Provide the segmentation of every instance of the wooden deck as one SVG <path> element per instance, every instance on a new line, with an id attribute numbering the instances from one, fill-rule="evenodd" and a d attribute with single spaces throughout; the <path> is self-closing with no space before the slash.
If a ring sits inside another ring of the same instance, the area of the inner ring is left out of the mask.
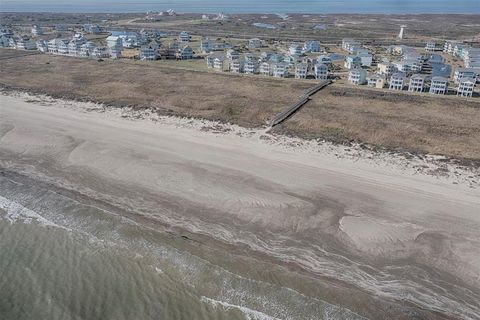
<path id="1" fill-rule="evenodd" d="M 274 116 L 270 121 L 270 126 L 272 127 L 281 123 L 295 113 L 304 105 L 310 100 L 310 97 L 331 83 L 331 80 L 325 80 L 306 91 L 299 99 L 294 105 L 288 107 L 279 113 Z"/>

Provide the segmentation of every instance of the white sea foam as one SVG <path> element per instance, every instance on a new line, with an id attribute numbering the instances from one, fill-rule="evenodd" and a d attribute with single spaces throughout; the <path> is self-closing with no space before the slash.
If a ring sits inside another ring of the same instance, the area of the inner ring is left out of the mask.
<path id="1" fill-rule="evenodd" d="M 11 223 L 22 222 L 28 224 L 34 222 L 36 222 L 41 225 L 61 228 L 68 229 L 53 222 L 45 218 L 36 212 L 27 208 L 16 202 L 8 199 L 4 197 L 0 196 L 0 210 L 6 211 L 6 215 L 3 217 Z"/>
<path id="2" fill-rule="evenodd" d="M 247 307 L 232 304 L 222 301 L 217 300 L 202 296 L 200 300 L 203 302 L 209 303 L 215 307 L 221 307 L 225 310 L 232 310 L 232 309 L 241 311 L 245 316 L 246 320 L 282 320 L 279 318 L 273 317 L 259 311 L 251 309 Z"/>

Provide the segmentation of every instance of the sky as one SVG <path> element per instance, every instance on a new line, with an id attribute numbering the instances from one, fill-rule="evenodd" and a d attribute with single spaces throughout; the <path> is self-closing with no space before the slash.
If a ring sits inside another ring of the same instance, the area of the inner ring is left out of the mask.
<path id="1" fill-rule="evenodd" d="M 151 10 L 161 11 L 171 8 L 180 12 L 212 13 L 216 12 L 237 13 L 290 13 L 294 12 L 311 13 L 467 13 L 480 14 L 480 0 L 352 0 L 215 0 L 120 0 L 116 1 L 108 0 L 0 0 L 0 11 L 69 12 L 143 12 Z"/>

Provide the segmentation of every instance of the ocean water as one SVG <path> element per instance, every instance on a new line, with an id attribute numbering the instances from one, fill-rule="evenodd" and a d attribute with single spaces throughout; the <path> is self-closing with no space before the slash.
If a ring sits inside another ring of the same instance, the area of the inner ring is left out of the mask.
<path id="1" fill-rule="evenodd" d="M 219 1 L 205 0 L 173 0 L 169 1 L 141 0 L 137 1 L 131 0 L 112 1 L 102 0 L 97 1 L 91 0 L 74 1 L 64 0 L 1 0 L 0 5 L 0 11 L 11 11 L 26 12 L 30 11 L 53 12 L 144 12 L 150 10 L 166 10 L 171 8 L 179 12 L 204 13 L 215 13 L 219 12 L 234 13 L 374 13 L 395 14 L 444 13 L 466 13 L 471 14 L 480 13 L 480 0 L 460 0 L 456 1 L 446 0 L 425 0 L 421 1 L 413 0 L 300 0 L 296 1 L 286 0 L 262 0 L 258 1 L 250 0 L 223 0 Z"/>
<path id="2" fill-rule="evenodd" d="M 349 310 L 308 297 L 282 286 L 237 275 L 198 257 L 185 248 L 185 239 L 175 236 L 161 228 L 153 228 L 134 221 L 116 212 L 97 207 L 90 199 L 63 193 L 18 175 L 6 176 L 0 175 L 0 320 L 42 319 L 55 320 L 83 319 L 98 320 L 146 319 L 225 320 L 325 319 L 363 319 Z"/>

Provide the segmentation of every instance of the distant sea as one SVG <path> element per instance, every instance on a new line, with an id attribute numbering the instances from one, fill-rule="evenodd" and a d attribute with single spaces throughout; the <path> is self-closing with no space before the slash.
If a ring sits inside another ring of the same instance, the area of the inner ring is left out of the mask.
<path id="1" fill-rule="evenodd" d="M 123 0 L 118 1 L 110 0 L 84 0 L 80 1 L 64 0 L 0 0 L 0 12 L 81 12 L 90 13 L 143 12 L 151 10 L 158 11 L 173 9 L 178 12 L 191 13 L 215 13 L 219 12 L 232 13 L 347 13 L 396 14 L 449 13 L 461 14 L 459 13 L 480 14 L 480 0 L 379 0 L 250 0 L 172 0 L 168 1 L 142 0 Z"/>

